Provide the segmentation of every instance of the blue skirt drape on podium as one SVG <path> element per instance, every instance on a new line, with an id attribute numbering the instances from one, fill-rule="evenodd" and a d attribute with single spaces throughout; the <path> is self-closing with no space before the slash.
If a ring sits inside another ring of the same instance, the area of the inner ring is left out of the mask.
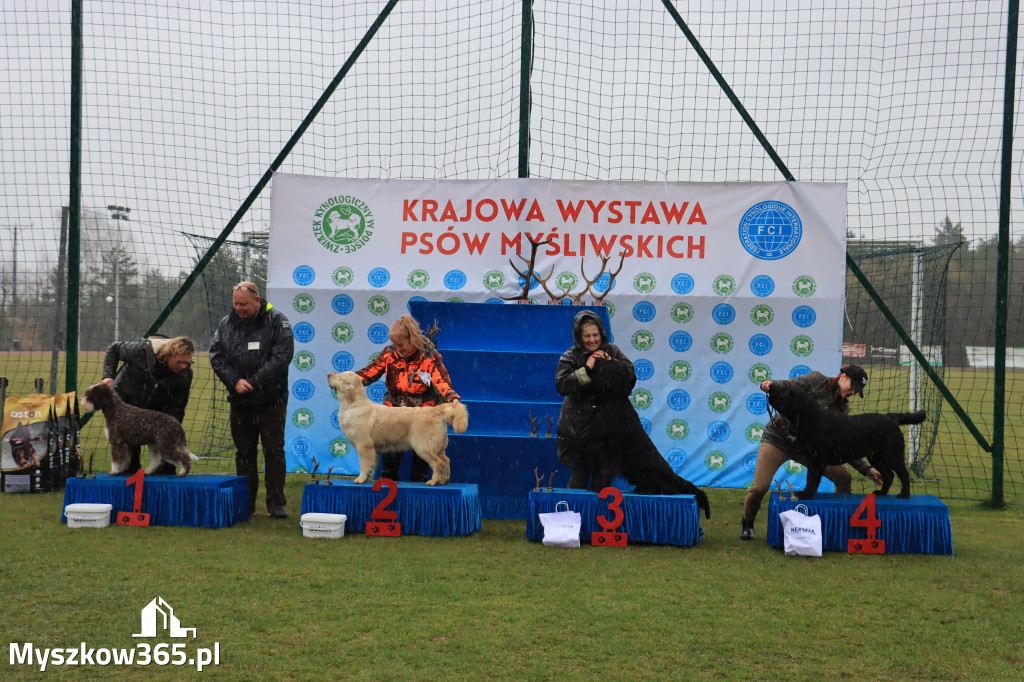
<path id="1" fill-rule="evenodd" d="M 451 483 L 441 486 L 430 486 L 420 483 L 399 482 L 396 497 L 384 510 L 397 512 L 396 521 L 402 525 L 402 534 L 447 537 L 463 535 L 478 531 L 482 526 L 482 517 L 478 492 L 476 484 Z M 337 480 L 328 485 L 311 483 L 304 488 L 301 513 L 330 513 L 346 515 L 345 533 L 365 533 L 366 523 L 375 520 L 372 514 L 388 493 L 386 486 L 374 492 L 371 484 L 355 484 L 347 480 Z"/>
<path id="2" fill-rule="evenodd" d="M 249 518 L 249 498 L 246 478 L 239 476 L 199 474 L 180 478 L 173 476 L 146 476 L 143 481 L 141 512 L 150 514 L 150 525 L 203 527 L 216 528 L 228 527 Z M 128 485 L 127 477 L 99 474 L 93 479 L 68 478 L 65 489 L 64 506 L 75 503 L 107 503 L 113 506 L 113 520 L 118 512 L 134 512 L 135 483 Z M 66 517 L 62 511 L 62 522 L 66 522 Z"/>
<path id="3" fill-rule="evenodd" d="M 893 496 L 875 497 L 876 515 L 881 524 L 875 536 L 886 541 L 886 553 L 896 553 L 953 555 L 952 534 L 948 508 L 939 498 L 929 495 L 913 495 L 906 500 Z M 823 550 L 848 552 L 848 539 L 863 539 L 867 537 L 867 528 L 850 526 L 850 519 L 865 498 L 860 494 L 817 494 L 814 499 L 804 501 L 780 500 L 778 494 L 772 494 L 769 504 L 766 535 L 768 544 L 779 547 L 783 541 L 779 513 L 795 508 L 799 504 L 806 505 L 809 515 L 819 515 L 822 523 Z"/>
<path id="4" fill-rule="evenodd" d="M 638 542 L 687 546 L 696 545 L 703 534 L 696 498 L 692 495 L 644 495 L 624 493 L 621 508 L 623 515 L 623 522 L 616 530 L 627 534 L 629 543 Z M 555 489 L 551 492 L 533 491 L 529 492 L 529 514 L 527 518 L 526 538 L 540 542 L 543 538 L 543 529 L 537 517 L 539 513 L 554 512 L 558 501 L 567 501 L 570 510 L 581 513 L 581 544 L 589 544 L 592 532 L 604 530 L 597 520 L 600 515 L 610 522 L 615 514 L 609 510 L 610 497 L 600 498 L 597 493 L 573 489 Z"/>

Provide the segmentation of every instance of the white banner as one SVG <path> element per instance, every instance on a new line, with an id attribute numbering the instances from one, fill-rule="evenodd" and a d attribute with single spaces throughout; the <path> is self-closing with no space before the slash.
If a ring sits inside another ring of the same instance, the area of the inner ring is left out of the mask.
<path id="1" fill-rule="evenodd" d="M 522 280 L 509 263 L 524 271 L 531 248 L 526 236 L 553 242 L 539 248 L 535 269 L 552 293 L 591 302 L 596 291 L 606 295 L 615 341 L 635 364 L 638 378 L 632 401 L 656 445 L 679 474 L 699 485 L 744 487 L 750 484 L 761 430 L 767 419 L 764 395 L 757 386 L 765 378 L 789 378 L 815 369 L 834 376 L 841 362 L 845 275 L 846 191 L 845 184 L 588 182 L 524 179 L 480 181 L 374 180 L 298 176 L 278 173 L 272 185 L 268 298 L 293 322 L 297 350 L 290 377 L 291 392 L 286 446 L 290 471 L 309 471 L 315 455 L 322 472 L 357 473 L 357 459 L 339 429 L 325 373 L 364 367 L 387 341 L 389 324 L 407 310 L 410 299 L 497 303 L 522 291 Z M 776 478 L 799 483 L 803 468 L 792 464 Z M 602 270 L 601 256 L 610 256 L 605 273 L 588 292 L 585 277 L 592 279 Z M 529 294 L 536 303 L 548 303 L 549 295 L 537 284 Z M 380 381 L 369 392 L 378 400 L 385 389 Z M 623 264 L 608 292 L 609 273 L 618 269 Z"/>

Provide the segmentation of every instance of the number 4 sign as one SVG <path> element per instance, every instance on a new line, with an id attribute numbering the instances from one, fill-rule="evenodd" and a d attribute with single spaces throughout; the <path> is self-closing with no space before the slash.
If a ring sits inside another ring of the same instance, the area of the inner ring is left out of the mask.
<path id="1" fill-rule="evenodd" d="M 117 525 L 127 525 L 143 527 L 148 527 L 150 524 L 150 514 L 141 512 L 142 499 L 145 473 L 143 469 L 139 469 L 137 472 L 127 479 L 126 485 L 135 485 L 133 508 L 133 512 L 118 512 L 116 522 Z"/>
<path id="2" fill-rule="evenodd" d="M 848 553 L 862 553 L 885 554 L 885 539 L 875 537 L 877 531 L 881 527 L 881 522 L 876 515 L 876 503 L 874 493 L 868 493 L 852 516 L 850 522 L 850 527 L 863 527 L 867 529 L 867 539 L 848 539 Z M 863 511 L 863 518 L 858 518 Z"/>

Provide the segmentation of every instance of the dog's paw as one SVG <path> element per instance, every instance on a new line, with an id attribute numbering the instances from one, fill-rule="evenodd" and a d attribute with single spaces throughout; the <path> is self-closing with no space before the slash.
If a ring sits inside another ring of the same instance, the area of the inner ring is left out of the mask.
<path id="1" fill-rule="evenodd" d="M 354 479 L 353 483 L 358 484 L 363 484 L 367 482 L 368 478 L 368 477 L 364 475 L 360 475 L 360 476 L 355 479 Z"/>

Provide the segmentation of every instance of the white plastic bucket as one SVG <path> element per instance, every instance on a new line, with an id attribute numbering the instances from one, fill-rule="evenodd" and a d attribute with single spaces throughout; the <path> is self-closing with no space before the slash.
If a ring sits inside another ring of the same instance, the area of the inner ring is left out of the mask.
<path id="1" fill-rule="evenodd" d="M 344 530 L 347 516 L 343 514 L 317 513 L 307 513 L 301 515 L 300 525 L 304 536 L 316 538 L 340 538 L 344 536 Z"/>
<path id="2" fill-rule="evenodd" d="M 64 510 L 69 528 L 103 528 L 109 525 L 112 508 L 112 504 L 98 503 L 77 503 L 67 505 Z"/>

